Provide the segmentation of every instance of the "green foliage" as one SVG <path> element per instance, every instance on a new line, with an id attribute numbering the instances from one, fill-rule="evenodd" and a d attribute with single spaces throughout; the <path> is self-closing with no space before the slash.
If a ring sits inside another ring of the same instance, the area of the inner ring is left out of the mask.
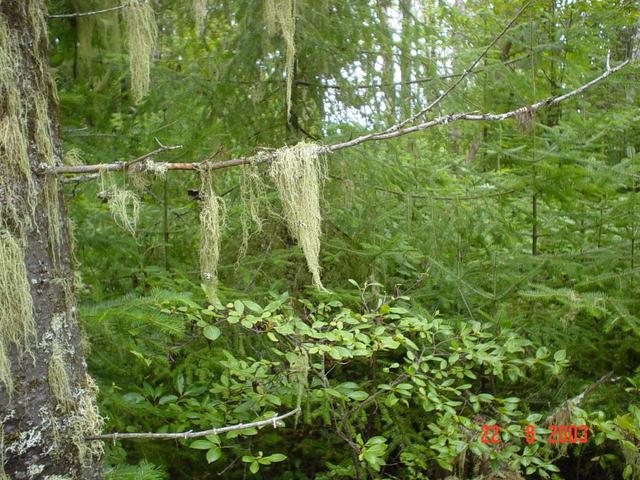
<path id="1" fill-rule="evenodd" d="M 301 406 L 301 416 L 276 429 L 267 427 L 175 444 L 131 442 L 109 447 L 108 469 L 125 470 L 147 458 L 175 479 L 222 473 L 225 478 L 401 478 L 638 477 L 639 354 L 638 183 L 639 170 L 637 66 L 631 66 L 568 102 L 510 122 L 452 124 L 411 136 L 348 149 L 328 155 L 326 172 L 314 163 L 290 162 L 273 175 L 262 165 L 215 171 L 215 190 L 189 173 L 167 172 L 138 186 L 139 218 L 135 237 L 121 234 L 94 182 L 66 185 L 70 214 L 76 221 L 82 318 L 91 348 L 88 364 L 101 385 L 101 407 L 112 431 L 184 431 L 254 421 Z M 448 88 L 515 15 L 514 2 L 420 2 L 265 1 L 262 9 L 247 1 L 155 3 L 159 42 L 151 66 L 149 94 L 137 104 L 129 96 L 127 56 L 119 53 L 112 15 L 91 20 L 102 29 L 87 36 L 85 20 L 51 24 L 51 55 L 59 86 L 65 150 L 78 152 L 87 164 L 128 160 L 155 148 L 155 139 L 185 147 L 154 160 L 176 162 L 214 161 L 252 154 L 257 147 L 276 147 L 280 157 L 304 142 L 322 145 L 385 129 L 422 108 Z M 469 75 L 427 117 L 459 111 L 502 112 L 567 91 L 599 75 L 609 54 L 613 66 L 636 50 L 638 11 L 633 2 L 578 2 L 534 2 Z M 226 229 L 213 230 L 206 257 L 216 263 L 216 297 L 206 304 L 198 261 L 200 219 L 220 198 L 226 206 Z M 557 447 L 541 441 L 528 445 L 523 438 L 523 426 L 533 422 L 539 439 L 549 437 L 549 421 L 589 425 L 589 443 Z M 501 426 L 502 442 L 498 447 L 480 442 L 482 424 Z M 52 1 L 51 12 L 72 11 L 71 1 Z M 301 222 L 312 226 L 306 249 L 299 230 Z M 309 289 L 310 277 L 320 281 L 328 291 Z M 116 172 L 114 183 L 126 185 L 131 179 Z M 588 388 L 610 371 L 613 379 Z M 322 199 L 314 190 L 325 177 Z M 92 54 L 81 57 L 88 40 Z"/>

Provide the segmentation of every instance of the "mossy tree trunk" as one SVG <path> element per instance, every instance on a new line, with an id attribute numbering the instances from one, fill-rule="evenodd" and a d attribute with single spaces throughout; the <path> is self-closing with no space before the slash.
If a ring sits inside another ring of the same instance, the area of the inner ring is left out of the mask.
<path id="1" fill-rule="evenodd" d="M 101 479 L 101 445 L 84 442 L 84 437 L 99 430 L 101 421 L 95 409 L 95 388 L 87 372 L 73 296 L 69 241 L 60 187 L 57 180 L 41 173 L 41 165 L 61 164 L 61 152 L 58 134 L 57 95 L 48 67 L 44 0 L 1 0 L 0 5 L 0 31 L 6 40 L 0 46 L 0 97 L 0 184 L 4 191 L 0 213 L 0 268 L 12 273 L 0 277 L 0 293 L 6 300 L 0 312 L 0 355 L 5 367 L 0 385 L 0 443 L 3 463 L 0 467 L 0 479 Z M 15 334 L 15 323 L 27 325 L 22 329 L 30 334 Z M 11 308 L 20 301 L 27 309 Z M 15 167 L 20 161 L 24 167 L 19 172 Z M 24 312 L 33 311 L 33 318 Z M 10 137 L 7 132 L 19 132 Z"/>

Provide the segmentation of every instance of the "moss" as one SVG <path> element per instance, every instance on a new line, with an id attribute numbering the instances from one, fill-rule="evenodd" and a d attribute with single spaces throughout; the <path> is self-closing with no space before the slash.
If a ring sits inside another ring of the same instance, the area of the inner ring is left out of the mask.
<path id="1" fill-rule="evenodd" d="M 209 301 L 213 301 L 217 296 L 217 292 L 218 278 L 217 271 L 219 259 L 221 231 L 223 227 L 225 215 L 225 206 L 223 200 L 216 195 L 212 183 L 212 178 L 209 172 L 203 171 L 201 177 L 202 184 L 201 188 L 202 202 L 202 207 L 200 215 L 201 233 L 199 253 L 202 280 L 205 292 Z"/>
<path id="2" fill-rule="evenodd" d="M 151 56 L 157 40 L 157 28 L 153 10 L 148 0 L 125 0 L 126 12 L 126 21 L 129 51 L 129 62 L 131 77 L 131 83 L 132 95 L 135 103 L 140 102 L 148 93 L 150 82 L 150 74 Z"/>
<path id="3" fill-rule="evenodd" d="M 7 232 L 0 232 L 0 379 L 6 386 L 8 391 L 12 391 L 12 380 L 9 360 L 7 355 L 10 344 L 17 346 L 19 352 L 30 352 L 30 346 L 36 339 L 35 323 L 33 316 L 33 307 L 24 259 L 24 252 L 22 247 L 14 237 Z"/>
<path id="4" fill-rule="evenodd" d="M 283 208 L 284 215 L 290 232 L 302 249 L 315 285 L 322 289 L 319 260 L 321 228 L 320 194 L 322 184 L 326 176 L 324 163 L 320 157 L 321 148 L 316 145 L 302 142 L 292 147 L 286 147 L 278 150 L 276 157 L 270 167 L 270 174 L 275 182 Z"/>

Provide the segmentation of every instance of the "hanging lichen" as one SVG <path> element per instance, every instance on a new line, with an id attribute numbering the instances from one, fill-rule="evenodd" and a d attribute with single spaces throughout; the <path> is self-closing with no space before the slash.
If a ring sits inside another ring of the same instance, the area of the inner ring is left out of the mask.
<path id="1" fill-rule="evenodd" d="M 261 212 L 263 205 L 266 192 L 266 186 L 258 170 L 258 165 L 242 165 L 242 172 L 240 182 L 240 195 L 242 206 L 240 218 L 242 233 L 242 238 L 238 256 L 238 261 L 245 255 L 248 248 L 248 244 L 252 234 L 261 232 L 263 228 L 263 221 L 261 216 Z M 251 227 L 252 223 L 255 227 L 253 231 Z"/>
<path id="2" fill-rule="evenodd" d="M 63 161 L 65 165 L 72 166 L 76 166 L 84 164 L 82 151 L 76 148 L 71 148 L 63 154 Z"/>
<path id="3" fill-rule="evenodd" d="M 286 147 L 278 150 L 276 156 L 270 167 L 270 174 L 276 185 L 283 208 L 284 215 L 290 232 L 302 249 L 312 276 L 314 285 L 322 288 L 319 260 L 321 228 L 320 195 L 321 187 L 326 175 L 323 161 L 320 157 L 321 148 L 316 145 L 302 142 L 292 147 Z"/>
<path id="4" fill-rule="evenodd" d="M 196 29 L 196 30 L 200 36 L 204 33 L 204 26 L 207 14 L 208 0 L 192 0 L 191 7 L 194 16 Z"/>
<path id="5" fill-rule="evenodd" d="M 94 29 L 96 20 L 96 16 L 92 15 L 78 16 L 76 20 L 77 44 L 77 58 L 80 69 L 89 77 L 91 74 L 91 59 L 93 51 L 93 46 L 92 42 Z M 94 8 L 90 2 L 82 1 L 75 1 L 77 11 L 87 11 Z"/>
<path id="6" fill-rule="evenodd" d="M 217 298 L 217 292 L 218 278 L 217 271 L 219 259 L 221 232 L 224 224 L 225 212 L 225 206 L 223 200 L 217 196 L 212 184 L 212 176 L 210 172 L 203 171 L 201 175 L 201 190 L 202 204 L 200 216 L 201 232 L 199 254 L 202 280 L 205 293 L 209 301 L 212 302 Z"/>
<path id="7" fill-rule="evenodd" d="M 0 379 L 5 385 L 8 391 L 11 392 L 13 383 L 8 355 L 8 349 L 11 344 L 15 345 L 20 353 L 30 350 L 30 346 L 36 338 L 35 322 L 33 316 L 33 307 L 24 259 L 24 253 L 23 249 L 12 235 L 6 232 L 0 232 Z"/>
<path id="8" fill-rule="evenodd" d="M 70 409 L 73 403 L 73 399 L 70 386 L 69 379 L 65 366 L 64 350 L 59 341 L 54 340 L 52 344 L 52 351 L 48 368 L 48 381 L 51 391 L 59 406 L 66 411 Z"/>
<path id="9" fill-rule="evenodd" d="M 302 400 L 305 391 L 308 386 L 308 377 L 310 369 L 308 351 L 301 349 L 295 359 L 291 364 L 291 373 L 293 377 L 292 382 L 296 387 L 296 408 L 300 409 L 302 404 Z M 300 414 L 299 412 L 296 416 L 296 426 Z"/>
<path id="10" fill-rule="evenodd" d="M 129 53 L 129 62 L 131 77 L 131 89 L 134 102 L 138 104 L 149 92 L 151 58 L 157 37 L 157 27 L 153 10 L 148 0 L 125 0 L 126 12 L 126 19 Z"/>
<path id="11" fill-rule="evenodd" d="M 129 190 L 115 188 L 111 190 L 111 194 L 108 201 L 108 207 L 116 224 L 131 234 L 135 236 L 140 208 L 140 200 L 136 194 Z"/>
<path id="12" fill-rule="evenodd" d="M 287 118 L 289 118 L 291 113 L 291 105 L 295 58 L 296 53 L 295 42 L 296 19 L 297 11 L 297 4 L 296 0 L 264 0 L 264 19 L 266 26 L 268 35 L 273 37 L 276 33 L 280 33 L 285 43 L 285 58 L 286 92 Z"/>
<path id="13" fill-rule="evenodd" d="M 107 201 L 107 205 L 114 220 L 117 225 L 132 235 L 135 235 L 139 218 L 140 208 L 140 201 L 137 195 L 133 192 L 129 190 L 121 188 L 114 182 L 109 172 L 101 171 L 100 176 L 101 191 L 97 194 Z"/>
<path id="14" fill-rule="evenodd" d="M 22 234 L 31 223 L 31 217 L 35 211 L 36 203 L 35 185 L 31 173 L 28 152 L 28 138 L 26 130 L 28 123 L 19 88 L 19 77 L 22 69 L 20 63 L 21 57 L 16 38 L 12 35 L 4 15 L 0 19 L 0 109 L 3 113 L 0 117 L 0 196 L 2 200 L 0 204 L 0 227 L 9 226 L 9 222 Z M 26 204 L 23 194 L 17 190 L 26 182 L 27 191 Z"/>
<path id="15" fill-rule="evenodd" d="M 103 455 L 104 449 L 101 441 L 88 441 L 84 438 L 88 436 L 98 435 L 101 431 L 105 420 L 100 415 L 96 403 L 98 389 L 91 377 L 87 375 L 85 380 L 86 386 L 78 390 L 76 395 L 75 412 L 67 419 L 67 423 L 70 430 L 71 440 L 76 447 L 78 452 L 78 457 L 81 464 L 87 465 L 92 458 L 97 458 Z"/>

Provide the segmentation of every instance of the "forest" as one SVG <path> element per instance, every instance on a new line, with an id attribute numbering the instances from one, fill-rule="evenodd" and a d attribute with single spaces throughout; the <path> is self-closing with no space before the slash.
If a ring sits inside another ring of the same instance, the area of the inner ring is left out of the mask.
<path id="1" fill-rule="evenodd" d="M 640 2 L 633 0 L 0 0 L 0 480 L 319 479 L 640 480 Z"/>

